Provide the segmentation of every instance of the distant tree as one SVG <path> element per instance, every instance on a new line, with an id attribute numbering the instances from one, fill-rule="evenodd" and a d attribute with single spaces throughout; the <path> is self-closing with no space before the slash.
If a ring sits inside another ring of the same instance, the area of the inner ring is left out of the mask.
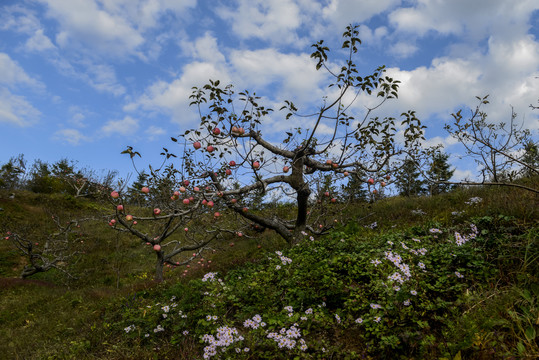
<path id="1" fill-rule="evenodd" d="M 142 187 L 146 186 L 148 183 L 148 179 L 149 175 L 144 171 L 142 171 L 138 174 L 137 178 L 128 188 L 126 196 L 126 201 L 131 204 L 133 204 L 140 207 L 146 205 L 146 198 L 141 191 Z"/>
<path id="2" fill-rule="evenodd" d="M 530 140 L 523 146 L 524 153 L 521 159 L 526 166 L 522 166 L 522 176 L 531 176 L 537 173 L 532 169 L 539 169 L 539 148 L 537 144 Z"/>
<path id="3" fill-rule="evenodd" d="M 408 197 L 413 196 L 421 195 L 426 191 L 425 186 L 425 181 L 422 177 L 420 170 L 417 165 L 415 161 L 410 158 L 404 160 L 403 164 L 397 173 L 395 183 L 400 195 Z"/>
<path id="4" fill-rule="evenodd" d="M 366 179 L 368 178 L 367 173 L 360 168 L 356 168 L 354 171 L 349 173 L 348 180 L 347 182 L 341 185 L 341 190 L 344 198 L 348 201 L 355 202 L 368 201 L 368 191 L 366 188 Z"/>
<path id="5" fill-rule="evenodd" d="M 27 183 L 27 187 L 32 191 L 36 193 L 44 193 L 49 194 L 62 192 L 65 188 L 63 182 L 58 177 L 54 176 L 51 166 L 46 162 L 36 159 L 30 169 L 28 182 Z"/>
<path id="6" fill-rule="evenodd" d="M 515 182 L 514 181 L 522 171 L 532 174 L 539 174 L 539 169 L 532 163 L 526 162 L 524 158 L 526 152 L 524 148 L 531 140 L 531 134 L 529 130 L 518 127 L 515 123 L 516 113 L 512 110 L 509 124 L 501 123 L 495 124 L 487 121 L 487 113 L 480 109 L 489 103 L 488 95 L 482 98 L 477 97 L 480 103 L 471 113 L 470 117 L 465 120 L 461 110 L 452 115 L 454 120 L 452 124 L 446 124 L 445 129 L 465 147 L 467 155 L 473 158 L 482 168 L 482 181 L 478 182 L 467 181 L 461 182 L 451 182 L 445 181 L 446 184 L 470 185 L 507 186 L 516 187 L 533 192 L 539 193 L 539 189 L 532 188 Z M 528 156 L 533 153 L 529 151 Z"/>
<path id="7" fill-rule="evenodd" d="M 426 173 L 428 177 L 428 185 L 429 191 L 431 196 L 446 192 L 451 189 L 451 185 L 443 183 L 451 178 L 455 170 L 451 170 L 451 166 L 448 161 L 449 155 L 442 152 L 443 151 L 438 150 L 433 153 L 429 163 L 429 167 Z"/>
<path id="8" fill-rule="evenodd" d="M 9 190 L 18 189 L 24 186 L 24 177 L 26 170 L 26 161 L 24 160 L 24 156 L 25 155 L 21 154 L 16 157 L 11 157 L 9 161 L 5 164 L 1 166 L 0 171 L 0 188 L 8 189 Z"/>
<path id="9" fill-rule="evenodd" d="M 81 253 L 77 245 L 80 241 L 80 231 L 78 228 L 83 220 L 74 220 L 66 222 L 62 221 L 56 216 L 51 216 L 58 230 L 47 235 L 29 235 L 19 232 L 13 231 L 9 231 L 5 234 L 5 238 L 27 259 L 28 263 L 21 272 L 21 278 L 26 278 L 39 273 L 48 271 L 52 269 L 56 269 L 60 271 L 70 278 L 74 277 L 69 270 L 69 266 L 74 264 L 78 259 Z"/>

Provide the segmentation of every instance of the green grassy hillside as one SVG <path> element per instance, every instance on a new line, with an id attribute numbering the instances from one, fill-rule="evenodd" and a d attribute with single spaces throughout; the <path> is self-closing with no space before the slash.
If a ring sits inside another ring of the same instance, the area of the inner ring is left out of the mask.
<path id="1" fill-rule="evenodd" d="M 462 189 L 430 198 L 388 198 L 373 204 L 358 204 L 349 209 L 353 221 L 340 225 L 324 238 L 313 240 L 308 238 L 291 249 L 271 232 L 255 233 L 234 245 L 216 244 L 214 253 L 199 264 L 194 262 L 185 276 L 184 268 L 167 269 L 164 284 L 152 282 L 154 262 L 151 250 L 126 235 L 111 230 L 107 223 L 108 205 L 61 195 L 40 195 L 28 192 L 16 193 L 12 200 L 7 192 L 0 192 L 0 286 L 0 358 L 13 359 L 192 359 L 214 358 L 245 359 L 466 359 L 517 359 L 538 357 L 539 305 L 539 197 L 528 192 L 499 188 Z M 56 270 L 40 273 L 25 280 L 17 279 L 27 262 L 6 238 L 8 232 L 17 232 L 38 243 L 55 230 L 52 215 L 65 221 L 75 218 L 88 220 L 80 223 L 73 250 L 78 253 L 67 267 L 76 278 L 70 278 Z"/>

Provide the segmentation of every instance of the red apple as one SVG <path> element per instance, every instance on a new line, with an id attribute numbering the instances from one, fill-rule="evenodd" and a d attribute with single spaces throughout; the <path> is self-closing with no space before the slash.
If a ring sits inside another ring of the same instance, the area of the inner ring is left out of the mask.
<path id="1" fill-rule="evenodd" d="M 249 209 L 246 207 L 245 207 L 241 210 L 246 213 L 246 211 L 247 213 Z"/>
<path id="2" fill-rule="evenodd" d="M 125 218 L 127 221 L 132 221 L 133 220 L 133 216 L 131 215 L 126 215 Z"/>
<path id="3" fill-rule="evenodd" d="M 346 171 L 342 174 L 347 177 L 348 175 L 349 177 L 349 172 L 347 171 Z"/>
<path id="4" fill-rule="evenodd" d="M 200 191 L 200 188 L 195 186 L 193 190 L 196 192 Z"/>
<path id="5" fill-rule="evenodd" d="M 111 222 L 109 223 L 114 225 L 116 222 L 116 220 L 115 219 L 111 219 L 110 221 Z"/>
<path id="6" fill-rule="evenodd" d="M 261 249 L 259 248 L 263 247 L 259 244 L 258 246 L 257 244 L 257 248 Z"/>
<path id="7" fill-rule="evenodd" d="M 186 191 L 186 188 L 182 186 L 179 188 L 179 191 L 183 193 L 184 192 Z"/>
<path id="8" fill-rule="evenodd" d="M 220 215 L 220 213 L 219 212 L 215 212 L 214 215 L 214 217 L 218 218 Z"/>
<path id="9" fill-rule="evenodd" d="M 230 247 L 233 247 L 234 245 L 233 241 L 232 243 L 229 244 Z"/>
<path id="10" fill-rule="evenodd" d="M 238 130 L 238 132 L 241 134 L 239 135 L 243 135 L 245 132 L 245 131 L 243 127 L 240 127 Z"/>
<path id="11" fill-rule="evenodd" d="M 236 166 L 236 162 L 232 160 L 232 161 L 229 162 L 229 165 L 233 167 L 234 166 Z"/>
<path id="12" fill-rule="evenodd" d="M 188 198 L 184 198 L 186 199 L 183 199 L 183 204 L 187 205 L 191 202 L 190 201 Z"/>
<path id="13" fill-rule="evenodd" d="M 378 192 L 375 188 L 372 192 L 373 194 L 377 194 Z"/>
<path id="14" fill-rule="evenodd" d="M 288 166 L 284 166 L 283 168 L 283 172 L 286 173 L 289 171 L 289 167 Z"/>
<path id="15" fill-rule="evenodd" d="M 183 182 L 184 186 L 188 186 L 190 183 L 190 181 L 188 180 L 184 180 Z"/>
<path id="16" fill-rule="evenodd" d="M 212 152 L 216 149 L 211 145 L 210 145 L 208 146 L 207 147 L 207 151 L 211 153 Z"/>
<path id="17" fill-rule="evenodd" d="M 119 210 L 120 212 L 124 210 L 124 206 L 122 205 L 118 205 L 117 208 L 118 212 Z"/>
<path id="18" fill-rule="evenodd" d="M 374 179 L 373 178 L 369 178 L 367 182 L 369 183 L 367 184 L 373 185 L 374 183 Z"/>
<path id="19" fill-rule="evenodd" d="M 338 164 L 337 163 L 333 163 L 332 166 L 334 169 L 338 168 Z"/>
<path id="20" fill-rule="evenodd" d="M 110 195 L 111 195 L 112 198 L 117 199 L 119 197 L 119 193 L 116 191 L 112 191 Z"/>
<path id="21" fill-rule="evenodd" d="M 184 229 L 185 232 L 188 232 L 189 229 L 186 227 Z"/>
<path id="22" fill-rule="evenodd" d="M 379 184 L 383 187 L 387 186 L 385 185 L 387 184 L 383 181 Z"/>
<path id="23" fill-rule="evenodd" d="M 216 128 L 213 129 L 213 134 L 218 135 L 219 135 L 221 131 L 220 130 L 220 129 L 216 127 Z"/>
<path id="24" fill-rule="evenodd" d="M 239 134 L 239 128 L 235 126 L 233 126 L 231 130 L 231 133 L 235 135 Z"/>
<path id="25" fill-rule="evenodd" d="M 253 162 L 253 168 L 258 169 L 260 167 L 260 163 L 258 161 L 254 161 L 256 162 Z"/>
<path id="26" fill-rule="evenodd" d="M 326 164 L 331 165 L 332 164 L 332 160 L 328 159 L 327 161 L 326 159 Z"/>
<path id="27" fill-rule="evenodd" d="M 203 205 L 207 205 L 208 201 L 205 199 L 203 199 L 202 204 Z"/>
<path id="28" fill-rule="evenodd" d="M 229 176 L 233 173 L 232 172 L 230 169 L 226 169 L 225 173 L 227 173 L 225 174 Z"/>
<path id="29" fill-rule="evenodd" d="M 330 200 L 332 203 L 336 203 L 337 199 L 336 201 L 336 198 L 333 198 Z"/>
<path id="30" fill-rule="evenodd" d="M 235 204 L 237 201 L 238 200 L 234 198 L 230 200 L 231 202 L 231 203 Z"/>
<path id="31" fill-rule="evenodd" d="M 210 200 L 207 204 L 208 207 L 213 207 L 214 206 L 214 202 Z"/>
<path id="32" fill-rule="evenodd" d="M 180 192 L 178 191 L 176 191 L 173 193 L 174 197 L 179 198 L 180 194 Z"/>
<path id="33" fill-rule="evenodd" d="M 389 174 L 387 175 L 386 176 L 386 180 L 390 180 L 391 176 Z"/>
<path id="34" fill-rule="evenodd" d="M 243 235 L 243 233 L 241 232 L 237 232 L 237 236 L 240 237 L 244 236 Z"/>
<path id="35" fill-rule="evenodd" d="M 155 208 L 153 211 L 153 212 L 155 215 L 159 215 L 161 212 L 162 211 L 158 208 Z"/>
<path id="36" fill-rule="evenodd" d="M 137 225 L 138 222 L 137 221 L 133 221 L 133 225 Z"/>
<path id="37" fill-rule="evenodd" d="M 198 142 L 194 142 L 193 145 L 193 147 L 197 150 L 201 148 L 201 143 L 197 141 Z"/>
<path id="38" fill-rule="evenodd" d="M 194 197 L 192 196 L 190 196 L 189 199 L 191 202 L 194 201 Z"/>
<path id="39" fill-rule="evenodd" d="M 155 251 L 159 251 L 161 250 L 161 246 L 158 244 L 157 244 L 153 246 L 153 250 Z"/>
<path id="40" fill-rule="evenodd" d="M 149 189 L 149 188 L 145 186 L 146 187 L 142 187 L 141 191 L 144 193 L 148 194 L 150 190 Z"/>
<path id="41" fill-rule="evenodd" d="M 324 194 L 327 198 L 328 197 L 330 196 L 330 193 L 326 191 Z"/>

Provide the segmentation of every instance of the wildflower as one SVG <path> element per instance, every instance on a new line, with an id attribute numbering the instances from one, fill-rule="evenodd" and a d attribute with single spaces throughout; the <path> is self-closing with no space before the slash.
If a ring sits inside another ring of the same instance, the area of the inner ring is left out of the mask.
<path id="1" fill-rule="evenodd" d="M 378 304 L 371 303 L 370 306 L 372 309 L 378 309 L 382 308 L 382 306 Z"/>
<path id="2" fill-rule="evenodd" d="M 425 269 L 425 264 L 421 262 L 418 262 L 418 267 L 422 269 Z"/>
<path id="3" fill-rule="evenodd" d="M 415 296 L 416 294 L 417 296 L 417 291 L 415 290 L 411 290 L 410 293 Z"/>
<path id="4" fill-rule="evenodd" d="M 293 307 L 291 306 L 288 306 L 284 307 L 284 311 L 285 310 L 288 312 L 293 312 Z"/>
<path id="5" fill-rule="evenodd" d="M 393 288 L 396 292 L 400 291 L 400 287 L 398 286 L 394 286 Z"/>
<path id="6" fill-rule="evenodd" d="M 463 278 L 464 277 L 460 272 L 456 271 L 455 270 L 455 275 L 459 278 Z"/>
<path id="7" fill-rule="evenodd" d="M 135 326 L 133 324 L 125 328 L 124 329 L 125 332 L 128 333 L 134 330 L 135 330 Z"/>
<path id="8" fill-rule="evenodd" d="M 209 281 L 211 282 L 215 280 L 215 277 L 217 273 L 213 272 L 208 272 L 210 273 L 206 273 L 202 279 L 203 282 Z"/>
<path id="9" fill-rule="evenodd" d="M 380 263 L 381 265 L 381 261 L 377 259 L 373 259 L 375 260 L 371 260 L 371 262 L 376 268 Z"/>
<path id="10" fill-rule="evenodd" d="M 275 268 L 276 270 L 280 270 L 281 268 L 280 264 L 279 266 L 278 264 Z"/>
<path id="11" fill-rule="evenodd" d="M 215 315 L 213 315 L 212 318 L 213 321 L 215 321 L 219 318 Z"/>
<path id="12" fill-rule="evenodd" d="M 387 245 L 388 243 L 391 247 L 394 243 L 391 241 L 387 241 Z"/>
<path id="13" fill-rule="evenodd" d="M 313 312 L 312 308 L 308 308 L 305 312 L 305 314 L 308 314 L 306 315 L 311 314 L 313 313 Z"/>
<path id="14" fill-rule="evenodd" d="M 435 228 L 432 228 L 428 231 L 432 234 L 439 234 L 443 232 L 439 229 Z"/>
<path id="15" fill-rule="evenodd" d="M 189 334 L 189 331 L 187 330 L 185 330 L 181 333 L 185 336 Z"/>
<path id="16" fill-rule="evenodd" d="M 162 316 L 165 320 L 166 319 L 168 315 L 165 313 L 166 314 L 162 314 Z"/>
<path id="17" fill-rule="evenodd" d="M 154 330 L 153 329 L 154 333 L 161 332 L 165 330 L 161 325 L 157 325 L 157 326 Z"/>
<path id="18" fill-rule="evenodd" d="M 303 321 L 305 321 L 309 319 L 305 316 L 303 316 L 299 318 Z"/>
<path id="19" fill-rule="evenodd" d="M 308 348 L 304 339 L 300 339 L 299 341 L 300 345 L 300 349 L 303 351 L 306 351 L 307 349 Z"/>
<path id="20" fill-rule="evenodd" d="M 377 316 L 379 317 L 375 317 L 374 320 L 375 322 L 379 323 L 381 321 L 381 317 Z"/>
<path id="21" fill-rule="evenodd" d="M 308 235 L 307 232 L 303 231 L 301 231 L 301 233 L 302 235 L 307 236 Z"/>
<path id="22" fill-rule="evenodd" d="M 249 352 L 250 350 L 248 347 L 244 348 L 243 352 L 244 351 L 245 352 Z"/>
<path id="23" fill-rule="evenodd" d="M 363 319 L 361 318 L 357 318 L 355 321 L 356 323 L 361 324 L 363 321 Z"/>
<path id="24" fill-rule="evenodd" d="M 145 338 L 147 338 L 151 335 L 147 333 L 143 336 L 145 336 Z"/>
<path id="25" fill-rule="evenodd" d="M 408 299 L 403 302 L 404 306 L 409 306 L 411 303 L 410 299 Z"/>
<path id="26" fill-rule="evenodd" d="M 341 319 L 339 315 L 337 314 L 335 314 L 335 318 L 337 321 L 337 323 L 341 323 Z"/>
<path id="27" fill-rule="evenodd" d="M 413 241 L 417 242 L 421 242 L 421 240 L 416 238 L 412 238 Z"/>
<path id="28" fill-rule="evenodd" d="M 426 215 L 426 212 L 422 211 L 424 210 L 418 209 L 417 210 L 413 210 L 410 212 L 414 215 Z"/>

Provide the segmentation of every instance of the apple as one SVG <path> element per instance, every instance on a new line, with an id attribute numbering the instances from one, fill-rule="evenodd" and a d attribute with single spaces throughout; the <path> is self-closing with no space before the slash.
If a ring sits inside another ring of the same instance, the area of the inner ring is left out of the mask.
<path id="1" fill-rule="evenodd" d="M 320 223 L 319 228 L 322 229 L 323 227 L 322 223 L 321 225 Z"/>
<path id="2" fill-rule="evenodd" d="M 260 167 L 260 163 L 258 161 L 254 161 L 253 164 L 253 168 L 258 169 Z"/>
<path id="3" fill-rule="evenodd" d="M 138 222 L 137 221 L 133 221 L 133 225 L 137 225 Z"/>
<path id="4" fill-rule="evenodd" d="M 161 212 L 162 211 L 158 208 L 155 208 L 153 211 L 153 212 L 155 215 L 159 215 Z"/>
<path id="5" fill-rule="evenodd" d="M 227 176 L 230 176 L 232 173 L 233 172 L 229 169 L 225 169 L 227 170 L 225 172 Z"/>
<path id="6" fill-rule="evenodd" d="M 337 199 L 336 201 L 336 198 L 333 198 L 330 200 L 332 203 L 336 203 Z"/>
<path id="7" fill-rule="evenodd" d="M 349 176 L 349 172 L 347 171 L 346 170 L 343 174 L 345 177 Z"/>
<path id="8" fill-rule="evenodd" d="M 112 191 L 110 195 L 111 195 L 112 198 L 117 199 L 119 197 L 119 193 L 116 191 Z"/>
<path id="9" fill-rule="evenodd" d="M 196 192 L 200 191 L 200 188 L 195 186 L 193 190 Z"/>
<path id="10" fill-rule="evenodd" d="M 239 128 L 235 126 L 233 126 L 231 130 L 231 133 L 235 135 L 239 134 Z"/>
<path id="11" fill-rule="evenodd" d="M 367 181 L 369 185 L 373 185 L 374 183 L 374 179 L 373 178 L 369 178 L 368 181 Z"/>
<path id="12" fill-rule="evenodd" d="M 237 236 L 240 237 L 244 236 L 243 235 L 243 233 L 241 232 L 237 232 Z"/>
<path id="13" fill-rule="evenodd" d="M 327 198 L 328 197 L 330 196 L 330 193 L 326 191 L 324 194 Z"/>
<path id="14" fill-rule="evenodd" d="M 233 202 L 233 204 L 237 203 L 237 199 L 234 198 L 230 200 L 232 204 Z"/>
<path id="15" fill-rule="evenodd" d="M 217 218 L 221 215 L 220 214 L 219 212 L 215 212 L 214 215 L 215 218 Z"/>
<path id="16" fill-rule="evenodd" d="M 248 207 L 245 207 L 241 210 L 245 213 L 248 212 L 249 208 L 248 210 Z"/>
<path id="17" fill-rule="evenodd" d="M 241 136 L 242 135 L 246 132 L 245 131 L 243 127 L 242 128 L 241 126 L 238 130 Z"/>
<path id="18" fill-rule="evenodd" d="M 387 186 L 386 185 L 386 184 L 383 180 L 380 185 L 383 187 Z"/>
<path id="19" fill-rule="evenodd" d="M 221 196 L 222 198 L 223 194 L 222 192 L 218 192 L 217 194 L 220 198 Z"/>
<path id="20" fill-rule="evenodd" d="M 326 159 L 326 164 L 331 165 L 332 164 L 332 160 L 328 159 L 327 161 Z"/>
<path id="21" fill-rule="evenodd" d="M 333 163 L 332 166 L 334 169 L 338 168 L 338 164 L 337 163 Z"/>
<path id="22" fill-rule="evenodd" d="M 194 201 L 194 197 L 192 196 L 190 196 L 189 199 L 191 202 Z"/>
<path id="23" fill-rule="evenodd" d="M 234 245 L 234 243 L 232 242 L 228 245 L 231 247 L 235 246 Z"/>
<path id="24" fill-rule="evenodd" d="M 193 253 L 192 256 L 195 257 L 198 255 L 195 253 Z"/>
<path id="25" fill-rule="evenodd" d="M 186 188 L 182 186 L 179 188 L 179 191 L 183 193 L 184 192 L 186 191 Z"/>
<path id="26" fill-rule="evenodd" d="M 232 161 L 229 162 L 229 165 L 233 167 L 234 166 L 236 166 L 236 162 L 232 160 Z"/>
<path id="27" fill-rule="evenodd" d="M 174 197 L 179 198 L 180 194 L 180 192 L 178 191 L 176 191 L 173 193 Z"/>
<path id="28" fill-rule="evenodd" d="M 263 247 L 259 244 L 258 246 L 257 244 L 257 248 L 261 249 L 259 248 Z"/>
<path id="29" fill-rule="evenodd" d="M 207 204 L 208 207 L 213 207 L 214 206 L 214 202 L 210 200 Z"/>
<path id="30" fill-rule="evenodd" d="M 198 142 L 194 142 L 193 145 L 193 147 L 197 150 L 201 148 L 201 143 L 197 141 Z"/>
<path id="31" fill-rule="evenodd" d="M 121 211 L 120 212 L 124 210 L 124 206 L 120 204 L 120 205 L 117 206 L 117 211 Z"/>
<path id="32" fill-rule="evenodd" d="M 183 199 L 183 204 L 187 205 L 191 202 L 190 201 L 188 198 L 184 198 L 186 199 Z"/>
<path id="33" fill-rule="evenodd" d="M 209 153 L 210 151 L 210 153 L 214 151 L 215 149 L 212 145 L 208 145 L 210 146 L 206 146 L 208 147 L 206 148 Z"/>
<path id="34" fill-rule="evenodd" d="M 115 219 L 111 219 L 110 221 L 111 222 L 109 223 L 114 225 L 116 222 L 116 220 Z"/>
<path id="35" fill-rule="evenodd" d="M 207 205 L 208 201 L 205 199 L 203 199 L 202 204 L 203 205 Z"/>
<path id="36" fill-rule="evenodd" d="M 186 227 L 184 229 L 185 232 L 188 232 L 189 229 Z"/>
<path id="37" fill-rule="evenodd" d="M 286 173 L 289 171 L 289 167 L 288 166 L 284 166 L 283 168 L 283 172 Z"/>
<path id="38" fill-rule="evenodd" d="M 157 244 L 153 246 L 153 250 L 155 251 L 159 251 L 161 250 L 161 246 L 158 244 Z"/>
<path id="39" fill-rule="evenodd" d="M 132 221 L 133 220 L 133 216 L 131 215 L 126 215 L 125 218 L 127 221 Z"/>
<path id="40" fill-rule="evenodd" d="M 213 129 L 213 134 L 218 135 L 219 135 L 221 131 L 220 130 L 220 129 L 216 127 L 216 128 Z"/>
<path id="41" fill-rule="evenodd" d="M 148 194 L 150 190 L 149 189 L 149 188 L 145 186 L 146 187 L 142 187 L 141 191 L 146 194 Z"/>
<path id="42" fill-rule="evenodd" d="M 184 180 L 183 182 L 184 186 L 188 186 L 190 183 L 190 181 L 188 180 Z"/>
<path id="43" fill-rule="evenodd" d="M 375 188 L 372 192 L 373 194 L 377 194 L 378 192 Z"/>
<path id="44" fill-rule="evenodd" d="M 386 174 L 386 178 L 385 176 L 386 180 L 390 180 L 391 176 L 388 174 L 387 176 Z"/>

